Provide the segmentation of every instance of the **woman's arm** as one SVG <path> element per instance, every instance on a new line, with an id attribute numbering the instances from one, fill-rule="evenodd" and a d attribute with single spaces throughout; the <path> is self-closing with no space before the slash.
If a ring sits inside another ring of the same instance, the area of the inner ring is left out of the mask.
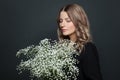
<path id="1" fill-rule="evenodd" d="M 85 50 L 84 48 L 81 54 L 82 58 L 81 56 L 80 62 L 81 68 L 82 69 L 85 80 L 102 80 L 102 76 L 100 71 L 99 58 L 98 53 L 96 47 L 93 43 L 87 43 L 85 46 Z"/>

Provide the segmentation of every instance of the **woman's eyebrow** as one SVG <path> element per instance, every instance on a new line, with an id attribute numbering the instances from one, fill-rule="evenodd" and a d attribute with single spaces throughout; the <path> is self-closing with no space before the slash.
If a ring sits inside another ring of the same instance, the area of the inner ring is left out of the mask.
<path id="1" fill-rule="evenodd" d="M 70 20 L 70 18 L 65 18 L 65 20 Z"/>
<path id="2" fill-rule="evenodd" d="M 71 18 L 68 17 L 66 18 L 64 18 L 66 21 L 67 20 Z M 63 18 L 61 18 L 60 19 L 60 20 L 64 20 L 63 19 Z"/>

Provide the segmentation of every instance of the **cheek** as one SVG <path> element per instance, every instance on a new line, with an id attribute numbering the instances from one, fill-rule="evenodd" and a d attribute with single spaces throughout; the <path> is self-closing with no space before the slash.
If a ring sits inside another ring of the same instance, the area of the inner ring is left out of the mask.
<path id="1" fill-rule="evenodd" d="M 75 31 L 76 28 L 72 22 L 71 24 L 68 25 L 70 26 L 68 26 L 70 30 Z"/>
<path id="2" fill-rule="evenodd" d="M 63 24 L 59 23 L 59 27 L 60 26 Z"/>

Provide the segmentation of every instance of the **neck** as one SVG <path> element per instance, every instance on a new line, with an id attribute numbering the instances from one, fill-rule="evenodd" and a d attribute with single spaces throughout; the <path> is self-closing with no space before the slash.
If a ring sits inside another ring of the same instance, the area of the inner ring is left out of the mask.
<path id="1" fill-rule="evenodd" d="M 78 39 L 77 38 L 76 34 L 73 34 L 69 36 L 70 40 L 74 42 Z"/>

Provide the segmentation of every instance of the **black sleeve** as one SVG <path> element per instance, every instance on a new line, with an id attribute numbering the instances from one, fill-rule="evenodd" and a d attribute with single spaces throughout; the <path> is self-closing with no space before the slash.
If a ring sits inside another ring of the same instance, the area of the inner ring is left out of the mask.
<path id="1" fill-rule="evenodd" d="M 82 56 L 80 60 L 80 65 L 84 76 L 85 80 L 102 80 L 102 76 L 100 71 L 99 58 L 98 53 L 96 47 L 93 43 L 87 43 L 85 46 L 85 47 L 82 52 L 80 56 Z"/>

